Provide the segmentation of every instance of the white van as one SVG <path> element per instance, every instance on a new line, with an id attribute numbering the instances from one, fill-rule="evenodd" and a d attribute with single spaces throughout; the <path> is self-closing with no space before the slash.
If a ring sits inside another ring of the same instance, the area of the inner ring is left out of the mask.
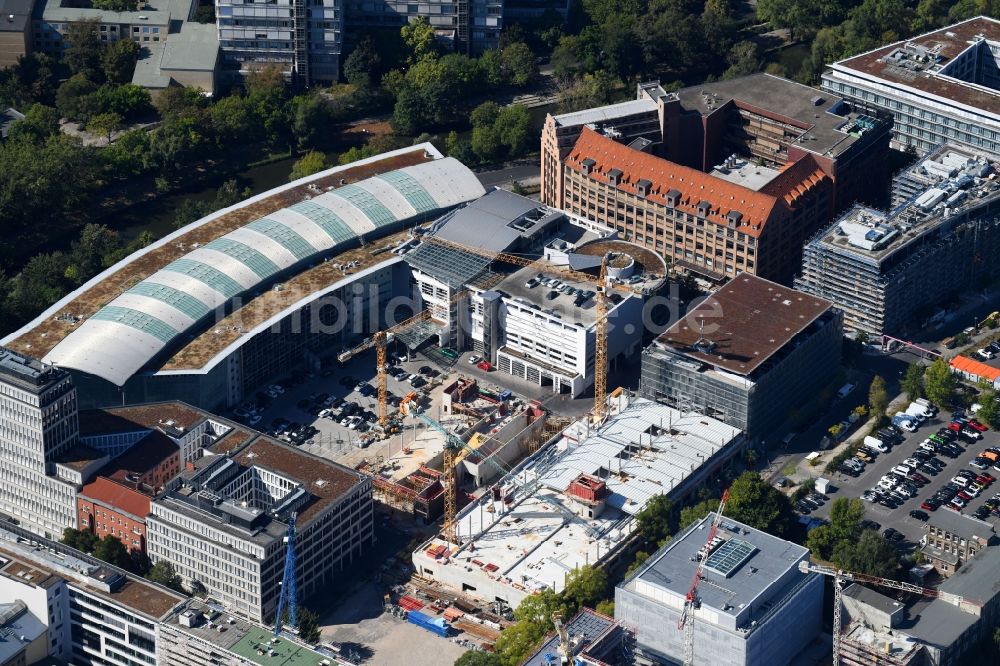
<path id="1" fill-rule="evenodd" d="M 889 447 L 880 439 L 872 436 L 866 436 L 864 440 L 864 445 L 872 449 L 881 453 L 885 453 L 889 451 Z"/>
<path id="2" fill-rule="evenodd" d="M 893 467 L 891 471 L 904 477 L 906 477 L 915 470 L 909 466 L 904 464 L 900 464 L 894 467 Z"/>
<path id="3" fill-rule="evenodd" d="M 837 393 L 837 399 L 843 399 L 853 391 L 856 385 L 852 383 L 848 383 L 841 387 Z"/>

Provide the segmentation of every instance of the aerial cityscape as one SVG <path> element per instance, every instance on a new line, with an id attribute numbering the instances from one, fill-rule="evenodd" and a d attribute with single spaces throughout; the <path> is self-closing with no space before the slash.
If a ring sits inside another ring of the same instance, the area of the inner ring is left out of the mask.
<path id="1" fill-rule="evenodd" d="M 1000 663 L 1000 414 L 1000 5 L 978 0 L 420 0 L 0 0 L 0 666 L 958 666 Z"/>

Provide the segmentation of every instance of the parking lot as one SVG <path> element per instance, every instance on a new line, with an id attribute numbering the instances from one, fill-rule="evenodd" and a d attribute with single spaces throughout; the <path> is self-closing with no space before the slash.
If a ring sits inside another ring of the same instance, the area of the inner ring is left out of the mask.
<path id="1" fill-rule="evenodd" d="M 895 508 L 882 505 L 876 501 L 865 501 L 867 519 L 879 524 L 880 533 L 891 527 L 904 536 L 896 543 L 903 552 L 911 552 L 917 548 L 923 533 L 924 521 L 909 515 L 911 510 L 924 510 L 933 522 L 934 511 L 920 508 L 922 503 L 930 498 L 963 469 L 981 476 L 984 472 L 1000 478 L 1000 472 L 991 467 L 986 470 L 974 469 L 969 463 L 979 456 L 988 448 L 1000 448 L 1000 433 L 989 430 L 981 433 L 981 439 L 970 442 L 957 437 L 954 442 L 961 451 L 953 458 L 937 452 L 932 457 L 940 462 L 941 470 L 936 474 L 928 473 L 927 468 L 916 471 L 929 480 L 925 485 L 916 484 L 916 496 L 902 500 Z M 808 515 L 819 518 L 828 518 L 832 501 L 839 497 L 859 498 L 868 490 L 876 487 L 880 480 L 906 459 L 914 457 L 921 443 L 940 430 L 948 427 L 952 414 L 948 412 L 941 412 L 918 427 L 915 433 L 902 432 L 903 440 L 889 452 L 879 454 L 856 478 L 840 472 L 824 475 L 831 480 L 832 489 L 828 494 L 830 499 Z M 960 512 L 970 517 L 996 494 L 1000 492 L 1000 483 L 985 486 Z M 994 525 L 998 518 L 994 512 L 984 518 Z M 935 511 L 948 511 L 952 510 L 943 504 Z"/>

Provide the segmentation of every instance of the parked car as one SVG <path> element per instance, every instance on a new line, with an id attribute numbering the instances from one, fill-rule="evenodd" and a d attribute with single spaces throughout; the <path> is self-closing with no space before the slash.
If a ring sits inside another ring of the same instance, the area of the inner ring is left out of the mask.
<path id="1" fill-rule="evenodd" d="M 929 519 L 929 515 L 925 511 L 917 509 L 909 511 L 909 516 L 915 519 L 922 521 L 926 521 Z"/>
<path id="2" fill-rule="evenodd" d="M 929 511 L 935 511 L 939 507 L 941 503 L 939 500 L 933 498 L 929 498 L 923 501 L 920 506 L 922 510 L 923 509 Z"/>
<path id="3" fill-rule="evenodd" d="M 985 470 L 989 468 L 990 461 L 987 458 L 978 457 L 969 462 L 969 465 L 977 469 L 981 470 Z"/>

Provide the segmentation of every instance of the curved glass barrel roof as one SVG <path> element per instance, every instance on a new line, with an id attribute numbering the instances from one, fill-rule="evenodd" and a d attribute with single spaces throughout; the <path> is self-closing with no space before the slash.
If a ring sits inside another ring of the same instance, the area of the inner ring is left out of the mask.
<path id="1" fill-rule="evenodd" d="M 380 237 L 414 219 L 429 217 L 482 196 L 485 191 L 472 172 L 455 159 L 445 158 L 393 171 L 334 189 L 266 215 L 194 249 L 116 297 L 53 348 L 44 362 L 85 372 L 121 385 L 172 343 L 187 338 L 191 330 L 232 299 L 255 291 L 261 284 L 298 267 L 305 268 L 314 259 L 353 247 L 360 237 Z"/>

